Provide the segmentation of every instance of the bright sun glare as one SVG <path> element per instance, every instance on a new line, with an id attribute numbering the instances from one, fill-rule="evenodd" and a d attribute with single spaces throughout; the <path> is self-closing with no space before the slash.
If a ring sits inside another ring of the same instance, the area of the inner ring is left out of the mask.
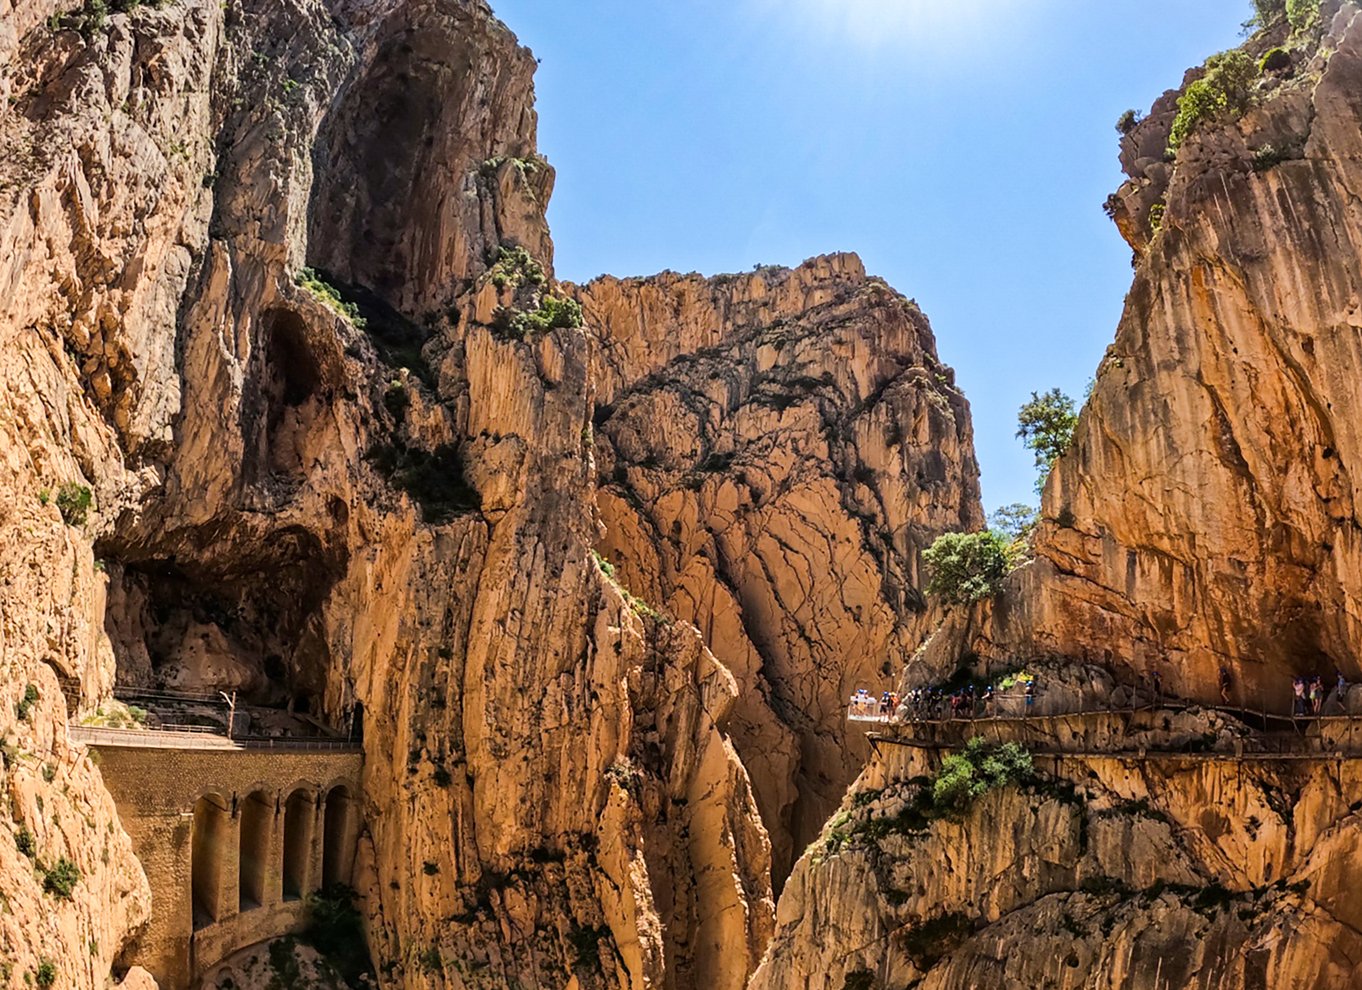
<path id="1" fill-rule="evenodd" d="M 872 47 L 908 45 L 915 48 L 933 48 L 980 36 L 980 32 L 1003 31 L 1025 8 L 1040 6 L 1036 0 L 873 0 L 756 0 L 763 14 L 774 18 L 793 18 L 799 27 L 816 31 L 825 38 L 845 40 Z"/>

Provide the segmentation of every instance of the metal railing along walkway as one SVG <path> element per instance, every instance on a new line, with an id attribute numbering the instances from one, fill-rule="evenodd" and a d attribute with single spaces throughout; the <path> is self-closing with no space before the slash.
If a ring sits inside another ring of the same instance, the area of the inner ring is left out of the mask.
<path id="1" fill-rule="evenodd" d="M 264 737 L 252 736 L 231 738 L 195 727 L 190 731 L 178 731 L 170 728 L 137 730 L 82 726 L 69 726 L 68 731 L 71 741 L 88 745 L 140 748 L 199 750 L 228 750 L 347 751 L 361 752 L 362 746 L 347 739 L 307 737 Z"/>

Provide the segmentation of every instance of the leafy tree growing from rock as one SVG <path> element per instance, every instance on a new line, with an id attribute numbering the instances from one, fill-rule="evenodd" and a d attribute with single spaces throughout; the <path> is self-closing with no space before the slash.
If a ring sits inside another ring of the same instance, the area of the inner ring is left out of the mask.
<path id="1" fill-rule="evenodd" d="M 929 571 L 927 593 L 948 604 L 968 605 L 997 593 L 1012 564 L 1008 539 L 1000 533 L 986 531 L 977 533 L 949 533 L 938 538 L 922 555 Z"/>
<path id="2" fill-rule="evenodd" d="M 1041 474 L 1036 489 L 1041 487 L 1054 462 L 1068 450 L 1072 442 L 1078 419 L 1074 400 L 1056 387 L 1043 394 L 1033 392 L 1030 400 L 1019 410 L 1017 435 L 1035 455 L 1035 463 Z"/>
<path id="3" fill-rule="evenodd" d="M 1013 542 L 1023 541 L 1029 538 L 1038 521 L 1038 511 L 1035 507 L 1022 503 L 1014 503 L 995 510 L 989 520 L 991 528 Z"/>

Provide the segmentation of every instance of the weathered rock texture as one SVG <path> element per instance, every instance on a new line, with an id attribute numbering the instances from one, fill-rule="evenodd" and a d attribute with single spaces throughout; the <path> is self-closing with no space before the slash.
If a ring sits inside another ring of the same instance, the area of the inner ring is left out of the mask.
<path id="1" fill-rule="evenodd" d="M 1170 756 L 1139 760 L 1097 758 L 1049 761 L 1037 786 L 987 793 L 959 821 L 939 820 L 920 832 L 895 822 L 916 788 L 915 777 L 934 769 L 920 751 L 895 748 L 869 769 L 825 836 L 798 865 L 781 899 L 778 934 L 751 985 L 753 990 L 903 987 L 1085 990 L 1270 987 L 1343 988 L 1352 986 L 1362 947 L 1357 928 L 1362 898 L 1343 875 L 1357 843 L 1362 764 L 1353 760 L 1340 769 L 1331 760 L 1282 766 Z"/>
<path id="2" fill-rule="evenodd" d="M 595 424 L 600 516 L 606 530 L 599 545 L 631 592 L 698 626 L 711 650 L 733 671 L 740 685 L 731 730 L 772 839 L 777 885 L 838 803 L 867 756 L 862 734 L 845 731 L 845 698 L 858 687 L 881 687 L 940 619 L 920 594 L 919 552 L 942 532 L 980 528 L 982 522 L 968 406 L 936 354 L 931 328 L 917 307 L 865 272 L 855 255 L 817 258 L 794 270 L 771 268 L 713 279 L 667 274 L 647 279 L 599 279 L 578 292 L 596 340 L 592 363 L 597 390 Z"/>
<path id="3" fill-rule="evenodd" d="M 1136 276 L 1118 333 L 1101 367 L 1070 454 L 1060 460 L 1046 488 L 1035 558 L 996 613 L 943 636 L 943 653 L 956 652 L 962 639 L 982 656 L 1053 655 L 1098 660 L 1130 677 L 1157 668 L 1168 691 L 1206 700 L 1218 697 L 1217 668 L 1226 664 L 1235 682 L 1236 701 L 1288 710 L 1292 673 L 1362 676 L 1356 645 L 1362 632 L 1362 529 L 1357 516 L 1362 448 L 1356 383 L 1362 371 L 1362 219 L 1355 202 L 1362 175 L 1362 11 L 1353 3 L 1328 2 L 1317 29 L 1288 38 L 1285 24 L 1262 33 L 1247 45 L 1253 58 L 1278 43 L 1290 49 L 1291 66 L 1257 81 L 1253 108 L 1237 123 L 1213 122 L 1196 130 L 1172 164 L 1162 160 L 1179 94 L 1167 93 L 1122 144 L 1122 161 L 1131 177 L 1110 205 L 1136 252 Z M 1161 227 L 1151 234 L 1150 209 L 1165 204 Z"/>
<path id="4" fill-rule="evenodd" d="M 70 30 L 49 23 L 53 2 L 0 7 L 0 285 L 0 420 L 4 706 L 6 827 L 0 829 L 0 936 L 16 982 L 50 955 L 64 987 L 98 987 L 148 911 L 145 883 L 88 757 L 66 745 L 62 718 L 97 706 L 114 683 L 232 689 L 364 732 L 366 764 L 358 882 L 378 975 L 385 986 L 742 987 L 771 931 L 770 851 L 747 776 L 725 731 L 740 685 L 691 627 L 647 614 L 595 563 L 592 348 L 582 329 L 563 328 L 522 341 L 507 333 L 498 306 L 531 308 L 553 288 L 545 210 L 553 173 L 536 155 L 531 58 L 479 0 L 179 0 Z M 68 854 L 83 874 L 72 901 L 47 896 L 17 845 L 28 830 L 41 863 Z M 67 482 L 92 487 L 97 507 L 86 523 L 67 525 L 45 492 Z M 491 267 L 512 246 L 534 257 L 540 281 L 508 286 Z M 298 271 L 321 267 L 362 310 L 365 324 Z M 39 696 L 21 721 L 10 714 L 29 681 Z"/>
<path id="5" fill-rule="evenodd" d="M 1131 178 L 1108 205 L 1136 253 L 1136 281 L 1069 454 L 1059 461 L 1046 487 L 1034 561 L 1017 572 L 997 601 L 952 614 L 907 671 L 908 683 L 922 683 L 982 657 L 981 669 L 1023 663 L 1071 670 L 1041 687 L 1089 704 L 1141 695 L 1140 677 L 1158 671 L 1164 692 L 1219 703 L 1219 668 L 1231 673 L 1231 702 L 1289 711 L 1292 674 L 1357 677 L 1362 560 L 1355 467 L 1362 459 L 1358 396 L 1362 285 L 1362 171 L 1362 6 L 1329 0 L 1317 28 L 1291 35 L 1284 23 L 1268 27 L 1246 45 L 1254 60 L 1276 45 L 1288 48 L 1290 66 L 1265 73 L 1242 120 L 1210 120 L 1167 162 L 1164 155 L 1179 93 L 1167 93 L 1122 143 L 1122 160 Z M 897 818 L 932 765 L 923 750 L 893 749 L 866 771 L 826 835 L 799 863 L 780 901 L 777 935 L 752 988 L 803 987 L 1203 988 L 1352 986 L 1359 956 L 1357 891 L 1339 878 L 1357 836 L 1357 762 L 1279 763 L 1180 758 L 1047 760 L 1044 786 L 990 792 L 963 818 L 914 831 Z M 1203 743 L 1234 746 L 1222 720 L 1207 721 Z"/>

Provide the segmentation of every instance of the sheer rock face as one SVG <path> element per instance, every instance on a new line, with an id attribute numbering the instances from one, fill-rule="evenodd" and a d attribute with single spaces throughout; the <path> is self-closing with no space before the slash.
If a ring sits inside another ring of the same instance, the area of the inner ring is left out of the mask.
<path id="1" fill-rule="evenodd" d="M 1059 760 L 1037 787 L 991 791 L 957 821 L 938 819 L 921 832 L 894 823 L 917 787 L 911 780 L 934 769 L 918 751 L 888 747 L 888 755 L 869 769 L 820 842 L 800 861 L 781 898 L 776 939 L 751 985 L 752 990 L 840 990 L 845 986 L 1020 990 L 1044 985 L 1058 990 L 1274 987 L 1346 988 L 1352 985 L 1362 945 L 1356 926 L 1362 898 L 1342 875 L 1358 841 L 1357 800 L 1362 791 L 1358 765 L 1296 764 L 1285 770 L 1273 765 L 1167 757 L 1149 762 L 1114 759 Z"/>
<path id="2" fill-rule="evenodd" d="M 997 657 L 1020 654 L 1078 657 L 1103 662 L 1130 676 L 1156 668 L 1169 691 L 1209 700 L 1216 697 L 1219 665 L 1232 672 L 1237 702 L 1286 709 L 1292 674 L 1362 676 L 1356 646 L 1362 631 L 1362 544 L 1357 514 L 1362 447 L 1356 384 L 1361 373 L 1362 217 L 1355 202 L 1362 175 L 1362 9 L 1327 2 L 1317 33 L 1287 40 L 1282 26 L 1249 43 L 1253 58 L 1276 43 L 1291 48 L 1292 68 L 1265 75 L 1251 111 L 1240 122 L 1200 127 L 1170 166 L 1153 155 L 1167 140 L 1177 93 L 1168 94 L 1123 143 L 1123 160 L 1132 177 L 1112 205 L 1137 254 L 1137 274 L 1117 336 L 1104 360 L 1070 454 L 1060 461 L 1047 486 L 1034 566 L 1022 574 L 998 611 L 943 635 L 940 664 L 959 648 Z M 1167 203 L 1161 230 L 1150 236 L 1149 213 L 1154 203 Z"/>
<path id="3" fill-rule="evenodd" d="M 918 308 L 866 274 L 855 255 L 814 258 L 796 270 L 772 268 L 714 279 L 666 274 L 647 279 L 599 279 L 578 292 L 596 340 L 592 361 L 598 391 L 595 434 L 604 536 L 598 545 L 633 593 L 694 624 L 740 683 L 732 731 L 771 834 L 777 885 L 836 805 L 867 756 L 863 737 L 845 730 L 845 698 L 858 687 L 879 687 L 939 618 L 925 610 L 917 554 L 940 533 L 983 525 L 967 404 L 936 355 L 932 332 Z"/>
<path id="4" fill-rule="evenodd" d="M 385 986 L 741 987 L 772 930 L 769 846 L 745 772 L 725 731 L 738 685 L 690 627 L 642 615 L 594 563 L 591 350 L 580 329 L 511 341 L 479 321 L 510 299 L 490 284 L 488 265 L 502 246 L 523 246 L 552 271 L 544 211 L 553 173 L 534 153 L 533 60 L 479 0 L 182 1 L 115 16 L 88 36 L 47 26 L 53 4 L 0 6 L 0 148 L 0 459 L 3 705 L 6 801 L 0 826 L 0 937 L 17 978 L 51 956 L 63 987 L 99 987 L 149 911 L 146 885 L 88 757 L 66 744 L 62 684 L 77 718 L 105 699 L 114 680 L 195 688 L 235 686 L 260 701 L 291 702 L 337 724 L 363 721 L 367 776 L 358 877 L 376 966 Z M 17 848 L 26 828 L 43 863 L 68 854 L 83 873 L 73 901 L 54 901 Z M 361 286 L 367 329 L 293 277 L 305 263 Z M 91 486 L 98 506 L 84 525 L 66 525 L 45 491 L 68 481 Z M 31 681 L 39 698 L 19 721 L 13 707 Z"/>
<path id="5" fill-rule="evenodd" d="M 1353 471 L 1362 458 L 1358 405 L 1361 268 L 1362 6 L 1325 2 L 1319 28 L 1292 38 L 1278 25 L 1248 43 L 1252 58 L 1279 44 L 1291 50 L 1291 69 L 1265 75 L 1243 120 L 1209 122 L 1197 130 L 1172 162 L 1163 161 L 1178 94 L 1168 93 L 1123 142 L 1122 160 L 1132 177 L 1109 205 L 1136 253 L 1136 282 L 1069 452 L 1047 482 L 1034 562 L 1018 571 L 995 603 L 951 614 L 906 675 L 923 683 L 975 653 L 994 668 L 1020 661 L 1106 669 L 1125 692 L 1144 674 L 1159 671 L 1164 692 L 1219 702 L 1218 669 L 1231 672 L 1231 701 L 1289 710 L 1292 674 L 1361 675 L 1356 654 L 1362 574 Z M 781 898 L 776 937 L 752 988 L 851 986 L 1125 988 L 1347 987 L 1356 982 L 1358 894 L 1337 876 L 1353 851 L 1358 780 L 1355 762 L 1327 768 L 1290 764 L 1186 761 L 1046 760 L 1058 787 L 989 793 L 962 822 L 937 822 L 919 835 L 877 825 L 837 851 L 815 847 L 799 862 Z M 898 815 L 928 764 L 904 749 L 875 762 L 854 788 L 835 826 Z M 1091 704 L 1103 694 L 1041 676 L 1041 696 L 1075 690 Z M 963 925 L 926 924 L 950 914 Z"/>

